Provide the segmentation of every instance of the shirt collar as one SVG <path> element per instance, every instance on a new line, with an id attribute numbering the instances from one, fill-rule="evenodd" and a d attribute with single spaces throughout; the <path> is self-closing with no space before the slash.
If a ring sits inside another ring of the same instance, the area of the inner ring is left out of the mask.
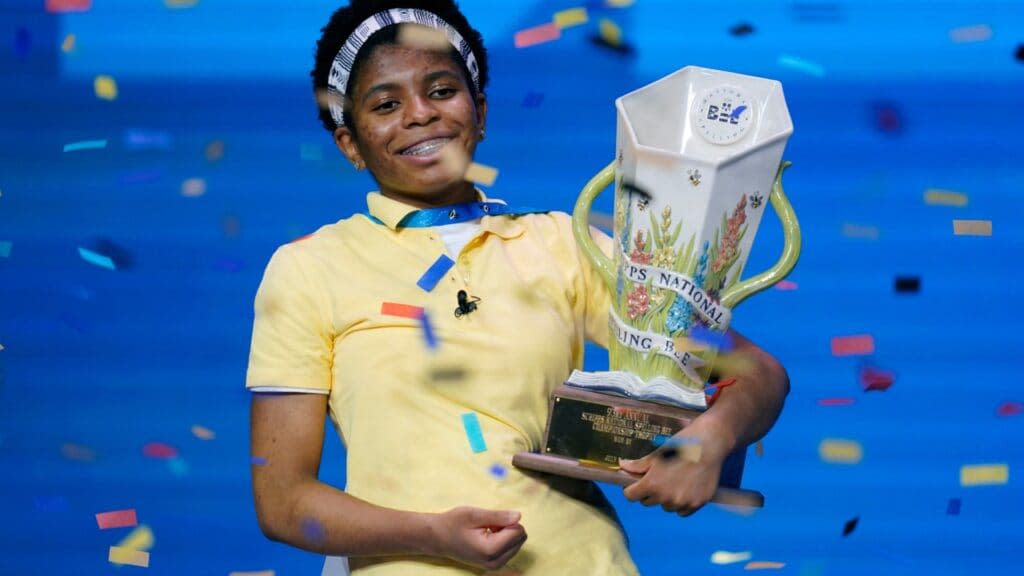
<path id="1" fill-rule="evenodd" d="M 369 214 L 378 219 L 391 230 L 396 230 L 398 223 L 411 213 L 418 210 L 418 208 L 387 197 L 379 192 L 369 192 L 366 199 Z M 518 222 L 518 218 L 506 216 L 487 216 L 481 219 L 481 228 L 504 238 L 513 238 L 523 233 L 522 224 Z M 506 203 L 502 200 L 489 198 L 477 187 L 478 201 Z"/>

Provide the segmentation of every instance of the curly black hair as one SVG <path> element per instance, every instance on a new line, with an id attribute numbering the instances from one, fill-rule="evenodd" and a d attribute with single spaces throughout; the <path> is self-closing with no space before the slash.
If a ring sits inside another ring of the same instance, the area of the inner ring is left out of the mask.
<path id="1" fill-rule="evenodd" d="M 432 12 L 454 27 L 470 46 L 478 65 L 479 87 L 475 86 L 465 63 L 454 46 L 449 53 L 465 75 L 466 81 L 475 96 L 478 90 L 483 92 L 488 80 L 488 63 L 486 50 L 481 34 L 469 24 L 454 0 L 351 0 L 350 5 L 336 10 L 324 28 L 316 46 L 314 67 L 311 72 L 314 96 L 326 94 L 331 66 L 342 45 L 361 22 L 378 12 L 394 8 L 417 8 Z M 360 50 L 355 60 L 346 89 L 349 93 L 361 67 L 374 47 L 384 44 L 397 44 L 397 26 L 389 26 L 372 35 Z M 338 127 L 321 99 L 317 97 L 320 122 L 332 134 Z M 354 130 L 352 119 L 346 105 L 344 115 L 345 125 Z"/>

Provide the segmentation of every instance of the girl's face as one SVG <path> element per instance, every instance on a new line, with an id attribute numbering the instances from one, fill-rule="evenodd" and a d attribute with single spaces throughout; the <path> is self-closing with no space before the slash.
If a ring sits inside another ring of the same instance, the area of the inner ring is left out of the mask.
<path id="1" fill-rule="evenodd" d="M 471 183 L 466 182 L 454 159 L 472 160 L 486 118 L 486 101 L 482 94 L 475 99 L 460 68 L 447 53 L 387 44 L 377 46 L 362 65 L 350 95 L 351 117 L 356 129 L 354 134 L 346 125 L 335 130 L 335 141 L 344 154 L 354 163 L 365 163 L 377 182 L 383 195 L 420 207 L 428 207 L 475 200 L 476 196 Z"/>

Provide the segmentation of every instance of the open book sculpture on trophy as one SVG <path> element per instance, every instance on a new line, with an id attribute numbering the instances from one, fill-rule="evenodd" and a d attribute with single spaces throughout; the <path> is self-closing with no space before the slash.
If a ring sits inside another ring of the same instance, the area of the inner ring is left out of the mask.
<path id="1" fill-rule="evenodd" d="M 733 307 L 746 298 L 781 281 L 797 263 L 801 243 L 798 222 L 781 186 L 783 151 L 793 128 L 779 81 L 690 66 L 617 99 L 617 158 L 587 184 L 576 203 L 573 219 L 576 240 L 611 291 L 609 372 L 576 372 L 552 393 L 548 424 L 541 453 L 516 453 L 512 464 L 525 469 L 627 485 L 640 478 L 617 468 L 619 459 L 635 459 L 649 453 L 706 409 L 705 389 L 719 351 L 714 345 L 692 346 L 693 341 L 716 342 L 729 328 Z M 746 280 L 739 280 L 761 218 L 768 203 L 775 209 L 784 230 L 783 255 L 770 270 Z M 605 255 L 590 236 L 588 222 L 591 202 L 610 183 L 615 182 L 614 246 L 612 259 Z M 746 449 L 727 457 L 713 502 L 762 507 L 761 493 L 739 489 Z"/>

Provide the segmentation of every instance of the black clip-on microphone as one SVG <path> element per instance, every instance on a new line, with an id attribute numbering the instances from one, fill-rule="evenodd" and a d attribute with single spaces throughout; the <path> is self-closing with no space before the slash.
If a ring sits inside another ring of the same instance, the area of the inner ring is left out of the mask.
<path id="1" fill-rule="evenodd" d="M 469 300 L 468 293 L 464 290 L 459 290 L 457 294 L 458 307 L 455 309 L 454 313 L 457 318 L 470 313 L 477 309 L 477 304 L 481 298 L 473 296 L 473 300 Z"/>

